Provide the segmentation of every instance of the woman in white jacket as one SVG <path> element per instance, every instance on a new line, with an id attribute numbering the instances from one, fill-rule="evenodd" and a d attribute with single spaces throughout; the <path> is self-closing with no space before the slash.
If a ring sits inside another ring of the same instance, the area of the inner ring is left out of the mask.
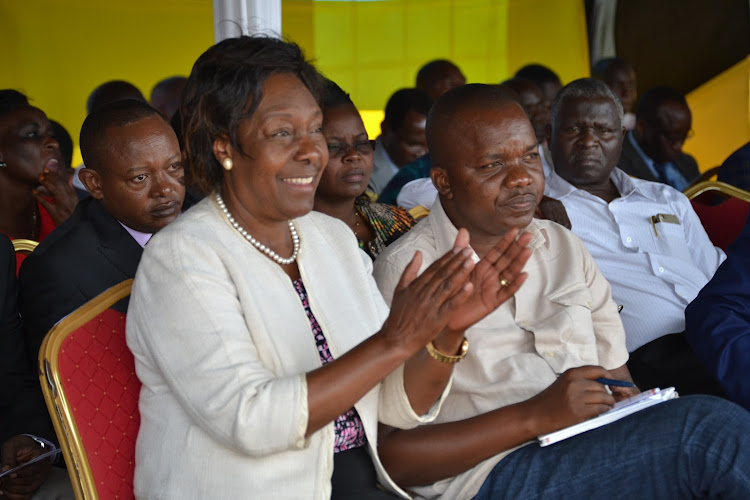
<path id="1" fill-rule="evenodd" d="M 386 474 L 377 456 L 377 421 L 404 429 L 434 418 L 449 381 L 453 363 L 466 354 L 463 330 L 512 295 L 526 276 L 520 271 L 528 255 L 527 238 L 507 238 L 490 258 L 475 266 L 465 231 L 458 237 L 455 248 L 417 279 L 419 255 L 405 272 L 390 313 L 371 278 L 371 260 L 360 250 L 351 231 L 340 221 L 312 211 L 315 190 L 328 157 L 318 102 L 320 78 L 295 45 L 264 36 L 224 40 L 204 53 L 192 68 L 181 109 L 188 171 L 209 196 L 149 241 L 138 271 L 128 313 L 127 336 L 143 386 L 140 396 L 141 425 L 136 452 L 135 494 L 139 498 L 377 498 L 404 494 Z"/>

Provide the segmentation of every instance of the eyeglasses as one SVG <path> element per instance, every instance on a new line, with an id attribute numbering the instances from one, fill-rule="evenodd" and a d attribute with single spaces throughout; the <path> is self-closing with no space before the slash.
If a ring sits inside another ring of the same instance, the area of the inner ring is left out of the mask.
<path id="1" fill-rule="evenodd" d="M 342 142 L 337 142 L 327 143 L 330 158 L 336 158 L 344 155 L 352 148 L 357 151 L 361 155 L 365 155 L 372 154 L 375 148 L 375 140 L 361 140 L 363 141 L 358 141 L 353 144 Z"/>

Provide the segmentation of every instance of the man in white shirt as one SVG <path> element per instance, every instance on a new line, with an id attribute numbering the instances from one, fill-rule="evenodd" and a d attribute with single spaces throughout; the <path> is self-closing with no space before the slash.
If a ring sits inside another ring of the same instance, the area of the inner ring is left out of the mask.
<path id="1" fill-rule="evenodd" d="M 467 229 L 476 260 L 486 257 L 497 242 L 523 229 L 532 253 L 524 268 L 529 276 L 513 297 L 466 331 L 468 350 L 455 345 L 428 346 L 424 353 L 444 363 L 456 363 L 451 389 L 434 424 L 380 433 L 378 448 L 383 464 L 395 481 L 424 498 L 476 499 L 521 498 L 658 498 L 687 498 L 702 494 L 709 497 L 750 495 L 746 458 L 750 452 L 749 413 L 728 402 L 708 397 L 680 398 L 541 449 L 534 441 L 537 436 L 590 418 L 610 408 L 614 401 L 639 391 L 612 386 L 612 396 L 597 377 L 629 379 L 623 329 L 607 283 L 579 239 L 556 223 L 532 218 L 545 184 L 533 129 L 521 107 L 497 86 L 473 84 L 451 90 L 438 99 L 426 128 L 434 165 L 431 173 L 440 195 L 430 215 L 378 256 L 373 273 L 387 303 L 392 297 L 400 274 L 418 249 L 422 256 L 422 269 L 451 249 L 451 242 L 461 227 Z M 732 443 L 732 449 L 721 449 L 720 443 Z"/>
<path id="2" fill-rule="evenodd" d="M 723 394 L 717 384 L 702 368 L 685 340 L 684 309 L 709 280 L 726 256 L 721 250 L 713 246 L 686 197 L 668 185 L 629 177 L 616 167 L 625 135 L 622 123 L 623 108 L 616 96 L 602 81 L 582 78 L 566 86 L 553 103 L 549 142 L 556 171 L 548 178 L 547 195 L 561 201 L 566 209 L 574 231 L 584 242 L 612 287 L 613 298 L 622 308 L 621 315 L 625 328 L 630 359 L 628 365 L 635 381 L 642 388 L 676 386 L 681 393 L 700 393 Z"/>

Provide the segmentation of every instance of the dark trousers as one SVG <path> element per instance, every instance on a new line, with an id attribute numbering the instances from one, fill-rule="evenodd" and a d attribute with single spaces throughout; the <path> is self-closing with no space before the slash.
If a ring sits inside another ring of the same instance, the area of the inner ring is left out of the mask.
<path id="1" fill-rule="evenodd" d="M 683 332 L 665 335 L 646 344 L 631 353 L 627 366 L 635 383 L 642 391 L 655 387 L 664 388 L 674 386 L 680 395 L 695 394 L 706 394 L 727 397 L 718 382 L 712 377 L 702 365 L 690 347 Z"/>
<path id="2" fill-rule="evenodd" d="M 378 486 L 376 474 L 372 460 L 365 446 L 334 454 L 334 469 L 332 479 L 332 500 L 356 499 L 369 500 L 381 500 L 399 498 L 389 492 L 381 490 Z"/>

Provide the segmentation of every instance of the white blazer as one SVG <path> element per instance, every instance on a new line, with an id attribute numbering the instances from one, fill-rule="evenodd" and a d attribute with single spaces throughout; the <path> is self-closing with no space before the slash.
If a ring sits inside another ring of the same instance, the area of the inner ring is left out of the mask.
<path id="1" fill-rule="evenodd" d="M 259 252 L 231 226 L 210 196 L 153 237 L 147 246 L 137 272 L 127 319 L 127 342 L 135 357 L 137 374 L 143 383 L 139 404 L 142 421 L 136 447 L 135 494 L 140 499 L 330 498 L 333 466 L 334 423 L 328 425 L 304 440 L 308 418 L 306 373 L 322 366 L 309 321 L 291 281 L 279 266 Z M 326 336 L 331 353 L 336 359 L 379 330 L 389 312 L 371 276 L 371 261 L 358 247 L 353 233 L 343 222 L 315 212 L 295 220 L 301 243 L 297 261 L 313 312 Z M 370 452 L 381 484 L 407 498 L 384 471 L 376 452 L 378 421 L 406 429 L 434 419 L 442 400 L 424 417 L 414 414 L 403 387 L 403 368 L 399 368 L 355 404 L 368 436 Z"/>

